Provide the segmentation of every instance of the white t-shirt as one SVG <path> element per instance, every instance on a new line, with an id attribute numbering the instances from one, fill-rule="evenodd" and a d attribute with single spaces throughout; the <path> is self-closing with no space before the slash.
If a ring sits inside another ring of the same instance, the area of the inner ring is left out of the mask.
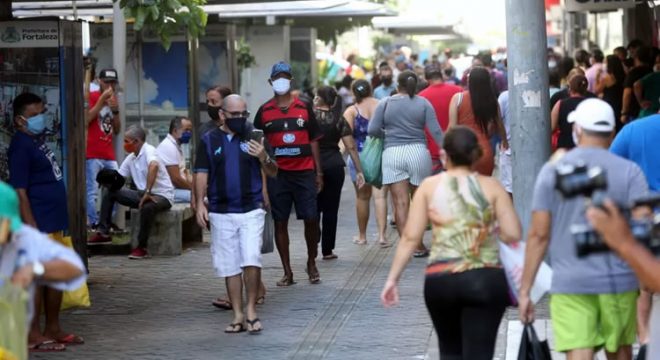
<path id="1" fill-rule="evenodd" d="M 185 178 L 185 161 L 181 147 L 170 133 L 166 138 L 160 143 L 156 149 L 157 155 L 161 161 L 164 166 L 169 166 L 178 165 L 180 170 L 181 175 Z"/>
<path id="2" fill-rule="evenodd" d="M 174 188 L 167 172 L 163 164 L 159 159 L 156 153 L 156 149 L 148 143 L 144 143 L 137 157 L 134 153 L 129 154 L 122 163 L 118 172 L 125 177 L 130 176 L 138 189 L 142 191 L 146 191 L 147 183 L 147 176 L 150 163 L 154 161 L 158 162 L 158 171 L 156 180 L 151 190 L 153 194 L 159 195 L 164 197 L 172 203 L 174 202 Z"/>

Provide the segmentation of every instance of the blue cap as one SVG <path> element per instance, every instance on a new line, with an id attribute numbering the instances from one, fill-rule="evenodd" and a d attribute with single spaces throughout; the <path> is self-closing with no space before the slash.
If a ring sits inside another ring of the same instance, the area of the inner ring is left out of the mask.
<path id="1" fill-rule="evenodd" d="M 273 78 L 282 73 L 283 73 L 287 74 L 291 76 L 292 75 L 292 71 L 291 66 L 287 63 L 283 61 L 281 61 L 275 64 L 274 64 L 272 68 L 270 77 Z"/>

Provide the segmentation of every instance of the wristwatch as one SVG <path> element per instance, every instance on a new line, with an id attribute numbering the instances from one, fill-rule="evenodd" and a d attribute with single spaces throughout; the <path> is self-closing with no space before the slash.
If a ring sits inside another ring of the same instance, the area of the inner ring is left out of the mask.
<path id="1" fill-rule="evenodd" d="M 262 162 L 267 165 L 268 164 L 269 164 L 273 163 L 273 159 L 268 155 L 267 155 L 266 159 Z"/>
<path id="2" fill-rule="evenodd" d="M 32 270 L 35 277 L 39 277 L 43 276 L 45 272 L 45 268 L 43 264 L 41 262 L 37 261 L 36 261 L 32 263 Z"/>

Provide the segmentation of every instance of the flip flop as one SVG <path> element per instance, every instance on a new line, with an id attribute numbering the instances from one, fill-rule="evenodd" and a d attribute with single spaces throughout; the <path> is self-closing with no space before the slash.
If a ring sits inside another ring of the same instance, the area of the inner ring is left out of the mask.
<path id="1" fill-rule="evenodd" d="M 385 241 L 383 242 L 379 241 L 378 244 L 381 248 L 388 248 L 394 245 L 390 242 L 389 241 Z"/>
<path id="2" fill-rule="evenodd" d="M 258 318 L 256 318 L 252 320 L 246 319 L 247 324 L 251 326 L 253 328 L 247 330 L 250 335 L 255 335 L 260 334 L 260 333 L 263 329 L 264 328 L 254 329 L 254 325 L 258 322 L 260 323 L 260 319 Z"/>
<path id="3" fill-rule="evenodd" d="M 230 301 L 223 299 L 218 298 L 212 302 L 212 305 L 220 309 L 227 310 L 232 310 L 232 305 Z"/>
<path id="4" fill-rule="evenodd" d="M 353 239 L 353 243 L 357 245 L 367 245 L 368 243 L 366 239 L 364 240 L 359 240 L 358 236 Z"/>
<path id="5" fill-rule="evenodd" d="M 61 344 L 72 345 L 79 345 L 84 344 L 84 339 L 80 336 L 71 333 L 59 339 L 56 339 L 56 343 L 57 342 Z"/>
<path id="6" fill-rule="evenodd" d="M 422 251 L 416 251 L 413 253 L 413 257 L 418 258 L 424 258 L 429 256 L 430 255 L 430 251 L 429 250 L 426 250 Z"/>
<path id="7" fill-rule="evenodd" d="M 256 299 L 256 303 L 257 305 L 261 305 L 265 303 L 265 295 L 261 296 Z"/>
<path id="8" fill-rule="evenodd" d="M 309 276 L 309 282 L 312 284 L 316 284 L 320 283 L 321 279 L 318 270 L 315 273 L 311 274 L 309 273 L 309 269 L 307 267 L 305 270 L 306 272 Z"/>
<path id="9" fill-rule="evenodd" d="M 337 255 L 333 253 L 333 254 L 328 255 L 324 255 L 322 259 L 325 260 L 331 260 L 338 259 L 338 256 Z"/>
<path id="10" fill-rule="evenodd" d="M 293 280 L 293 276 L 289 277 L 285 275 L 284 275 L 281 280 L 276 283 L 277 286 L 282 287 L 290 286 L 297 283 Z"/>
<path id="11" fill-rule="evenodd" d="M 30 352 L 59 352 L 66 351 L 66 345 L 59 343 L 54 340 L 46 340 L 39 343 L 31 345 L 30 344 L 28 348 Z"/>
<path id="12" fill-rule="evenodd" d="M 225 329 L 225 333 L 233 334 L 245 332 L 246 330 L 245 325 L 244 327 L 243 323 L 232 323 L 228 326 L 232 328 L 230 329 Z"/>

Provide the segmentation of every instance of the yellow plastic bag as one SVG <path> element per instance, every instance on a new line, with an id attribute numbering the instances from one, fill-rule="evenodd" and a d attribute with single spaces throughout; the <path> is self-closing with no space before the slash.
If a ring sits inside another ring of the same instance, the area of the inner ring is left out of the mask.
<path id="1" fill-rule="evenodd" d="M 28 296 L 27 292 L 11 284 L 8 279 L 0 280 L 0 297 L 0 360 L 7 360 L 11 359 L 28 360 L 27 345 L 27 318 Z"/>
<path id="2" fill-rule="evenodd" d="M 76 290 L 72 291 L 63 291 L 63 297 L 61 306 L 61 310 L 72 308 L 81 307 L 90 307 L 91 305 L 88 286 L 85 282 L 81 287 Z M 58 239 L 54 239 L 59 242 L 66 247 L 73 248 L 71 237 L 65 236 Z"/>

